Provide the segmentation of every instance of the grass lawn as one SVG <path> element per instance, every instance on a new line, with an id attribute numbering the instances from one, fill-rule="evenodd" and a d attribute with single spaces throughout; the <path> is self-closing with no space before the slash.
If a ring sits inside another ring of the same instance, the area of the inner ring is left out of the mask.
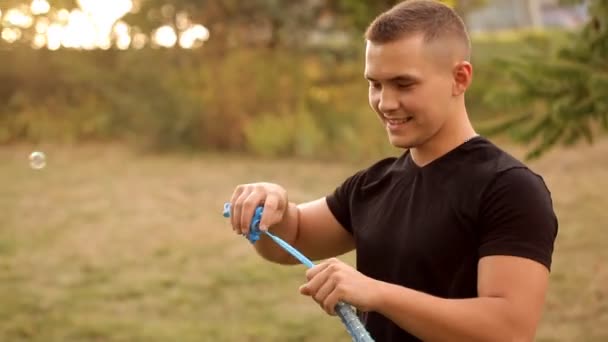
<path id="1" fill-rule="evenodd" d="M 120 146 L 44 146 L 48 164 L 44 170 L 29 169 L 28 156 L 33 147 L 20 145 L 0 148 L 0 341 L 340 341 L 350 341 L 338 318 L 328 316 L 311 300 L 298 294 L 297 288 L 304 280 L 304 266 L 284 267 L 265 262 L 255 254 L 246 240 L 233 234 L 222 214 L 222 206 L 238 183 L 266 180 L 281 183 L 290 191 L 291 200 L 302 201 L 325 195 L 361 165 L 296 161 L 268 161 L 224 156 L 176 155 L 142 155 Z M 530 166 L 543 175 L 551 190 L 560 222 L 560 232 L 556 248 L 550 291 L 537 341 L 608 341 L 608 140 L 603 140 L 591 147 L 583 146 L 576 150 L 556 150 Z M 518 157 L 524 155 L 519 148 L 505 147 Z M 341 257 L 353 265 L 353 254 Z"/>

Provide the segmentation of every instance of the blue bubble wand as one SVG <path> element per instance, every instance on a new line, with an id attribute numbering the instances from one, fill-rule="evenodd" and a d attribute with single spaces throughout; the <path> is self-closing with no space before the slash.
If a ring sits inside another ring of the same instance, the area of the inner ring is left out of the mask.
<path id="1" fill-rule="evenodd" d="M 314 263 L 291 245 L 282 239 L 267 231 L 260 230 L 259 227 L 263 211 L 263 206 L 258 206 L 255 211 L 254 216 L 251 221 L 248 235 L 246 236 L 252 244 L 258 241 L 262 233 L 268 236 L 276 243 L 308 268 L 312 268 Z M 336 313 L 340 318 L 352 338 L 353 342 L 373 342 L 373 340 L 364 326 L 355 313 L 351 306 L 343 302 L 338 302 L 335 309 Z M 230 217 L 231 208 L 230 203 L 225 203 L 223 214 L 224 217 Z"/>

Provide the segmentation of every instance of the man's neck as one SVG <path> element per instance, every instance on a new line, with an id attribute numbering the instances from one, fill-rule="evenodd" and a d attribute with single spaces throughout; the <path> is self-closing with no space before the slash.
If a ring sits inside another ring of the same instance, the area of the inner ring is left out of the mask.
<path id="1" fill-rule="evenodd" d="M 453 123 L 446 123 L 435 135 L 422 145 L 410 149 L 410 153 L 414 161 L 418 166 L 422 167 L 437 159 L 471 139 L 478 135 L 477 134 L 471 124 L 465 112 L 463 119 L 457 120 Z"/>

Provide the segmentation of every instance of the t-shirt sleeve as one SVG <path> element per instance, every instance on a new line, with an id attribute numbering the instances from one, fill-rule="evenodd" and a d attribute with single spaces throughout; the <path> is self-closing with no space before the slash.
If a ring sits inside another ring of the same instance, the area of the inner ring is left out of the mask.
<path id="1" fill-rule="evenodd" d="M 334 191 L 326 197 L 326 201 L 329 208 L 332 213 L 337 220 L 346 230 L 352 234 L 353 232 L 351 217 L 351 206 L 354 195 L 364 173 L 364 171 L 359 171 L 345 180 L 343 183 L 336 187 Z"/>
<path id="2" fill-rule="evenodd" d="M 497 176 L 494 181 L 485 191 L 482 200 L 480 216 L 481 220 L 480 245 L 479 250 L 480 257 L 492 255 L 507 255 L 528 258 L 536 261 L 551 269 L 552 256 L 558 229 L 558 223 L 553 208 L 551 195 L 542 178 L 527 168 L 515 168 L 503 172 Z"/>

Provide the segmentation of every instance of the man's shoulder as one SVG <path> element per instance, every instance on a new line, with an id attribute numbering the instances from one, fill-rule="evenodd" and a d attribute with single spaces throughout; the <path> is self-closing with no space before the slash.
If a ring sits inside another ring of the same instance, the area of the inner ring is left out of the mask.
<path id="1" fill-rule="evenodd" d="M 470 175 L 483 180 L 486 186 L 496 182 L 500 177 L 512 183 L 519 183 L 530 184 L 530 182 L 539 182 L 545 184 L 542 176 L 534 170 L 522 160 L 514 156 L 502 148 L 485 138 L 481 138 L 477 144 L 472 145 L 468 162 L 473 165 Z"/>
<path id="2" fill-rule="evenodd" d="M 529 169 L 525 162 L 511 154 L 488 139 L 484 137 L 481 137 L 468 146 L 464 154 L 464 158 L 469 166 L 472 166 L 472 169 L 491 174 L 498 174 L 511 169 L 518 168 Z"/>

